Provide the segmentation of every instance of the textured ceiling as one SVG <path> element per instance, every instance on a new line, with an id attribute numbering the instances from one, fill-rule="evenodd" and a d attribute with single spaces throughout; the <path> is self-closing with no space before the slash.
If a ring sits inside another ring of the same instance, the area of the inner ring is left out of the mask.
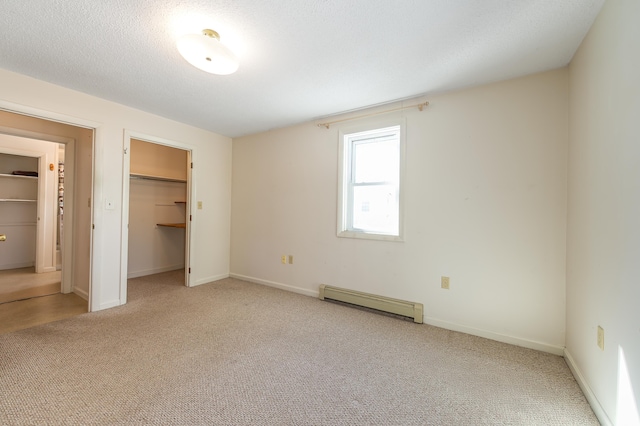
<path id="1" fill-rule="evenodd" d="M 568 64 L 605 0 L 99 0 L 1 0 L 0 5 L 0 67 L 233 137 L 298 123 L 342 112 L 415 96 L 467 87 L 561 67 Z M 204 28 L 214 28 L 241 59 L 239 72 L 228 76 L 211 75 L 194 68 L 181 58 L 174 44 L 179 35 L 199 32 Z"/>

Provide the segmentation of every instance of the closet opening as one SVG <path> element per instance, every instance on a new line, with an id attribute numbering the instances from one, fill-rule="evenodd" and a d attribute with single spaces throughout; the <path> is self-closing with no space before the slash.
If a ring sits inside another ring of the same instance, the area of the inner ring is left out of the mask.
<path id="1" fill-rule="evenodd" d="M 121 282 L 125 283 L 130 279 L 174 271 L 185 271 L 179 275 L 183 285 L 190 286 L 190 267 L 189 247 L 191 224 L 191 150 L 167 141 L 160 142 L 151 138 L 127 136 L 125 140 L 125 170 L 128 162 L 128 175 L 123 196 L 127 200 L 123 204 L 128 213 L 124 222 L 128 224 L 123 240 L 123 245 L 127 240 L 127 248 L 122 252 L 126 254 L 126 275 Z M 128 288 L 121 293 L 126 296 Z"/>

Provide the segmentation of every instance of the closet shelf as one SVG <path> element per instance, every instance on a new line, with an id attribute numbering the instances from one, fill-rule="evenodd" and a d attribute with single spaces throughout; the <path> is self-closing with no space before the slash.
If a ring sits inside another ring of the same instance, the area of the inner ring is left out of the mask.
<path id="1" fill-rule="evenodd" d="M 130 178 L 134 179 L 153 180 L 160 181 L 173 182 L 186 183 L 186 179 L 178 179 L 159 176 L 150 175 L 134 173 L 130 173 Z"/>
<path id="2" fill-rule="evenodd" d="M 34 203 L 38 200 L 30 199 L 0 199 L 0 202 L 15 202 L 24 203 L 22 202 L 30 203 Z"/>
<path id="3" fill-rule="evenodd" d="M 158 223 L 156 225 L 161 227 L 184 228 L 186 228 L 186 223 Z"/>
<path id="4" fill-rule="evenodd" d="M 172 203 L 156 203 L 155 206 L 170 206 L 172 207 L 177 205 L 186 204 L 186 202 L 184 201 L 175 201 Z"/>
<path id="5" fill-rule="evenodd" d="M 30 176 L 18 175 L 10 174 L 0 173 L 0 177 L 7 178 L 29 179 L 33 180 L 37 180 L 39 178 L 36 176 Z"/>

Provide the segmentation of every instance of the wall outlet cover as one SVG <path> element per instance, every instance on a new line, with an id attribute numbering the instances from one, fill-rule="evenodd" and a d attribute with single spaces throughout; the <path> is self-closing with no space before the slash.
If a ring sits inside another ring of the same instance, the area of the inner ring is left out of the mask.
<path id="1" fill-rule="evenodd" d="M 604 350 L 604 329 L 600 326 L 598 326 L 597 329 L 597 343 L 598 347 L 602 350 Z"/>
<path id="2" fill-rule="evenodd" d="M 450 289 L 450 278 L 446 276 L 441 276 L 441 288 L 444 289 Z"/>

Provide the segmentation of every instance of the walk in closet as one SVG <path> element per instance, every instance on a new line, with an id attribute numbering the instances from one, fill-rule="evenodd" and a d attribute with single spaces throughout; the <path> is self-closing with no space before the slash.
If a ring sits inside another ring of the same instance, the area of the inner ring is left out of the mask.
<path id="1" fill-rule="evenodd" d="M 185 268 L 186 224 L 188 217 L 187 190 L 188 186 L 188 151 L 134 139 L 131 139 L 129 206 L 129 227 L 128 278 L 136 277 Z"/>
<path id="2" fill-rule="evenodd" d="M 0 153 L 0 270 L 30 267 L 35 266 L 36 254 L 36 239 L 38 184 L 38 158 Z"/>

